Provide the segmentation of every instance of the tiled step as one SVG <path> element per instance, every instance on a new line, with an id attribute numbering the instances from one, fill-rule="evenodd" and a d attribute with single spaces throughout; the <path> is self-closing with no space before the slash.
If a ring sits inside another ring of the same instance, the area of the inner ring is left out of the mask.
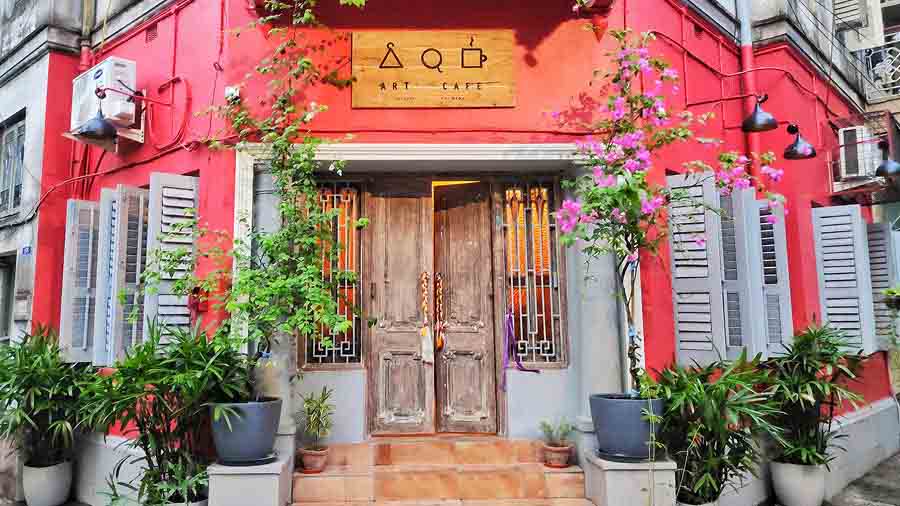
<path id="1" fill-rule="evenodd" d="M 327 503 L 384 503 L 395 506 L 418 501 L 416 506 L 422 506 L 421 501 L 438 506 L 449 506 L 461 502 L 467 506 L 487 506 L 512 501 L 509 506 L 551 506 L 545 501 L 585 498 L 584 474 L 578 466 L 561 469 L 548 468 L 539 463 L 539 442 L 492 439 L 472 440 L 435 440 L 413 440 L 379 441 L 358 445 L 345 445 L 333 448 L 329 465 L 322 474 L 314 475 L 298 473 L 294 474 L 293 499 L 295 504 L 322 506 Z M 574 503 L 567 505 L 563 502 L 552 506 L 581 506 Z M 537 503 L 521 502 L 530 500 L 545 500 Z"/>
<path id="2" fill-rule="evenodd" d="M 473 501 L 463 500 L 409 501 L 339 502 L 293 503 L 292 506 L 594 506 L 592 502 L 583 498 L 559 498 L 557 499 L 526 499 L 504 500 L 477 500 Z"/>

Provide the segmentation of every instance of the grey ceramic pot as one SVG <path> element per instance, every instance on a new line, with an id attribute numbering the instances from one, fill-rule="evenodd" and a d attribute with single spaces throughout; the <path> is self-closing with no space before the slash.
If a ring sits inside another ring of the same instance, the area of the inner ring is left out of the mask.
<path id="1" fill-rule="evenodd" d="M 649 400 L 622 394 L 596 394 L 590 396 L 590 404 L 593 422 L 598 444 L 598 450 L 601 457 L 629 460 L 646 460 L 650 458 L 651 425 L 644 413 L 652 409 L 653 414 L 662 416 L 665 402 L 661 399 Z M 652 427 L 654 435 L 658 435 L 659 423 Z"/>
<path id="2" fill-rule="evenodd" d="M 266 398 L 258 402 L 236 403 L 221 403 L 211 407 L 219 406 L 232 409 L 236 412 L 238 416 L 231 416 L 226 423 L 224 417 L 212 422 L 213 437 L 219 462 L 228 465 L 253 465 L 270 457 L 272 453 L 281 412 L 282 399 Z"/>

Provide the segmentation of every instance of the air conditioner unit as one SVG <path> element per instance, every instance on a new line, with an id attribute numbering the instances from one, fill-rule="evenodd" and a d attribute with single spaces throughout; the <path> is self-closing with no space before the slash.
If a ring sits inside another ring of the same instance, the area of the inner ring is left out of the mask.
<path id="1" fill-rule="evenodd" d="M 877 147 L 877 139 L 869 128 L 862 126 L 841 128 L 838 132 L 838 141 L 840 148 L 840 172 L 841 180 L 872 177 L 880 161 L 879 151 Z"/>
<path id="2" fill-rule="evenodd" d="M 102 62 L 75 78 L 73 84 L 72 106 L 70 128 L 71 132 L 77 132 L 82 125 L 97 115 L 98 110 L 102 112 L 103 116 L 116 127 L 129 128 L 134 125 L 136 118 L 136 106 L 131 97 L 122 93 L 132 94 L 136 89 L 136 62 L 116 57 L 109 57 Z M 109 89 L 101 100 L 95 92 L 98 88 Z M 122 94 L 110 90 L 120 90 Z"/>

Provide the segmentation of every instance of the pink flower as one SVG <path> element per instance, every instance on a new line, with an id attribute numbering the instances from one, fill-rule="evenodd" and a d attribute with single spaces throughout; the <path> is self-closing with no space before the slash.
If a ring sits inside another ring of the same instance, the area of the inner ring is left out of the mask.
<path id="1" fill-rule="evenodd" d="M 738 157 L 737 162 L 737 163 L 741 165 L 745 165 L 749 163 L 750 159 L 746 156 L 742 155 Z"/>
<path id="2" fill-rule="evenodd" d="M 626 114 L 625 105 L 625 100 L 622 96 L 616 98 L 613 104 L 612 115 L 614 120 L 620 120 L 624 118 Z"/>
<path id="3" fill-rule="evenodd" d="M 781 169 L 774 168 L 767 165 L 765 165 L 760 168 L 762 174 L 766 175 L 771 181 L 776 183 L 781 181 L 785 172 Z"/>
<path id="4" fill-rule="evenodd" d="M 626 257 L 626 258 L 628 262 L 632 263 L 637 261 L 639 257 L 638 252 L 634 252 L 630 254 Z"/>
<path id="5" fill-rule="evenodd" d="M 632 158 L 628 158 L 624 163 L 623 167 L 627 172 L 633 173 L 642 169 L 642 165 L 640 161 Z"/>
<path id="6" fill-rule="evenodd" d="M 641 207 L 643 215 L 651 215 L 657 211 L 664 203 L 664 197 L 658 195 L 649 200 L 642 198 L 641 201 L 642 207 Z"/>
<path id="7" fill-rule="evenodd" d="M 601 167 L 597 166 L 598 167 L 594 167 L 593 174 L 595 185 L 602 188 L 610 187 L 616 185 L 617 179 L 614 175 L 610 174 L 605 174 Z"/>
<path id="8" fill-rule="evenodd" d="M 774 214 L 770 214 L 766 216 L 766 220 L 769 224 L 773 224 L 777 223 L 778 220 L 776 215 Z"/>
<path id="9" fill-rule="evenodd" d="M 734 188 L 744 190 L 750 188 L 751 184 L 750 180 L 747 178 L 739 178 L 734 180 Z"/>
<path id="10" fill-rule="evenodd" d="M 695 244 L 700 247 L 705 247 L 706 245 L 706 239 L 702 237 L 699 237 L 695 239 Z"/>
<path id="11" fill-rule="evenodd" d="M 627 219 L 625 213 L 618 208 L 614 208 L 611 212 L 611 215 L 614 220 L 622 224 L 626 223 Z"/>
<path id="12" fill-rule="evenodd" d="M 678 79 L 678 73 L 675 69 L 671 68 L 667 68 L 662 72 L 662 76 L 664 79 L 668 79 L 673 80 Z"/>
<path id="13" fill-rule="evenodd" d="M 580 202 L 568 199 L 563 202 L 560 209 L 556 214 L 560 229 L 564 233 L 568 233 L 572 232 L 580 221 L 582 215 L 581 211 L 582 205 Z"/>

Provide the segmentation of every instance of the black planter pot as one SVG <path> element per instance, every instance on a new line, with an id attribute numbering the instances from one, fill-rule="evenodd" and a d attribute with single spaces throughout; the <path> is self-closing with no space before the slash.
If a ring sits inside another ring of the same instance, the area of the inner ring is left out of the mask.
<path id="1" fill-rule="evenodd" d="M 648 460 L 651 456 L 651 424 L 646 418 L 646 411 L 661 416 L 664 410 L 664 402 L 661 398 L 650 400 L 623 394 L 596 394 L 590 396 L 590 405 L 595 432 L 597 437 L 599 454 L 603 457 L 633 461 Z M 654 435 L 658 435 L 659 423 L 652 426 Z"/>
<path id="2" fill-rule="evenodd" d="M 210 407 L 212 411 L 216 406 L 233 409 L 237 416 L 229 416 L 227 423 L 224 416 L 212 423 L 213 437 L 219 462 L 226 465 L 254 465 L 270 461 L 273 456 L 273 449 L 281 412 L 282 399 L 266 398 L 258 402 L 238 403 L 221 403 Z"/>

